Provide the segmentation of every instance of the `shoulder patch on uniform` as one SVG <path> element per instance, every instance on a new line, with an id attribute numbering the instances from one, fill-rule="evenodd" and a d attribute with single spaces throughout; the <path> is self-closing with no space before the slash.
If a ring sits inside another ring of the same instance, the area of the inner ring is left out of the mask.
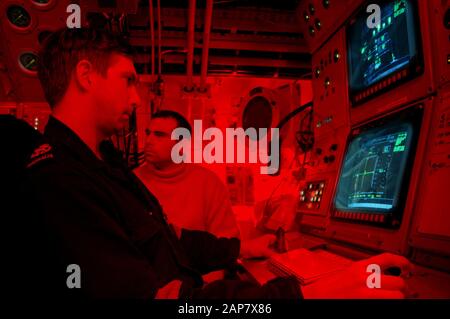
<path id="1" fill-rule="evenodd" d="M 33 152 L 30 158 L 30 162 L 28 163 L 27 168 L 29 168 L 33 166 L 37 163 L 47 159 L 54 158 L 54 156 L 52 152 L 52 146 L 49 144 L 42 144 L 36 148 Z"/>

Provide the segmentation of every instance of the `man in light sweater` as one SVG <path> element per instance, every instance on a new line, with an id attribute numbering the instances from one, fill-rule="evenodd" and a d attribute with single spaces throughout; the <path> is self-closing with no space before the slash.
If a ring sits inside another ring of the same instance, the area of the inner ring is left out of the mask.
<path id="1" fill-rule="evenodd" d="M 196 164 L 174 163 L 171 157 L 172 148 L 178 141 L 171 139 L 171 133 L 176 128 L 185 128 L 191 132 L 191 127 L 188 121 L 179 113 L 169 110 L 164 110 L 153 114 L 146 129 L 145 158 L 145 164 L 138 168 L 134 172 L 152 193 L 156 196 L 169 220 L 174 225 L 184 229 L 206 231 L 218 237 L 233 238 L 239 238 L 239 229 L 231 205 L 226 187 L 214 173 L 207 169 Z M 275 240 L 274 235 L 266 235 L 253 240 L 242 240 L 241 245 L 241 257 L 253 257 L 268 256 L 273 252 L 269 248 L 269 244 Z"/>
<path id="2" fill-rule="evenodd" d="M 206 231 L 218 237 L 239 237 L 239 230 L 232 209 L 226 187 L 214 173 L 207 169 L 196 164 L 174 163 L 171 158 L 171 149 L 178 142 L 171 139 L 171 132 L 178 127 L 186 128 L 191 131 L 190 125 L 186 119 L 177 112 L 166 110 L 154 114 L 146 130 L 145 159 L 147 163 L 135 170 L 136 174 L 153 193 L 159 201 L 164 211 L 172 223 L 186 229 Z"/>

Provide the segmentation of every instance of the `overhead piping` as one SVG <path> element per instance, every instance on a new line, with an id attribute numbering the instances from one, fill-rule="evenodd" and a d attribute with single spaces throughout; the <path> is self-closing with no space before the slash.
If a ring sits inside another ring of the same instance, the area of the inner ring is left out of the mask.
<path id="1" fill-rule="evenodd" d="M 206 85 L 208 66 L 209 48 L 209 44 L 211 29 L 212 16 L 213 8 L 213 0 L 206 0 L 205 18 L 204 25 L 203 44 L 202 55 L 201 66 L 200 89 L 201 93 L 206 91 Z"/>
<path id="2" fill-rule="evenodd" d="M 157 10 L 158 28 L 158 64 L 158 78 L 162 77 L 161 76 L 161 65 L 162 61 L 161 52 L 161 13 L 160 0 L 157 0 Z"/>
<path id="3" fill-rule="evenodd" d="M 153 4 L 153 0 L 149 0 L 149 21 L 150 25 L 151 45 L 151 81 L 153 84 L 155 72 L 155 43 L 154 24 L 154 19 Z"/>
<path id="4" fill-rule="evenodd" d="M 195 30 L 195 16 L 196 0 L 189 0 L 188 17 L 188 23 L 187 46 L 187 67 L 186 65 L 187 71 L 187 81 L 186 85 L 185 90 L 189 92 L 193 90 L 193 74 L 194 52 Z"/>

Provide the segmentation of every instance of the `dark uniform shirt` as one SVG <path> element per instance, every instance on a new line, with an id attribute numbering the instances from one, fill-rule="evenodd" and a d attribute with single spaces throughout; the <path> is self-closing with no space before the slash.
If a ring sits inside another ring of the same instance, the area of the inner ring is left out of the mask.
<path id="1" fill-rule="evenodd" d="M 34 237 L 33 253 L 40 258 L 40 280 L 50 295 L 98 298 L 153 298 L 159 289 L 174 279 L 183 281 L 180 297 L 221 298 L 299 297 L 301 293 L 293 279 L 279 279 L 262 286 L 238 280 L 221 280 L 205 286 L 202 282 L 201 273 L 228 267 L 234 263 L 239 253 L 239 240 L 219 238 L 204 232 L 183 230 L 179 240 L 168 224 L 157 200 L 136 177 L 126 168 L 110 143 L 101 143 L 102 160 L 98 159 L 88 147 L 73 131 L 51 116 L 45 131 L 44 138 L 32 155 L 27 167 L 29 178 L 25 189 L 29 198 L 27 212 L 34 224 Z M 66 270 L 70 264 L 79 265 L 81 272 L 81 288 L 68 289 L 66 279 L 72 274 Z"/>

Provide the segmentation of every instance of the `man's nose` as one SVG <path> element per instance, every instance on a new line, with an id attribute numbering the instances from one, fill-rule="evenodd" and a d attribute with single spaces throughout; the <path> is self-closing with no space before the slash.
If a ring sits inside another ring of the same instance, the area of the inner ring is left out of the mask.
<path id="1" fill-rule="evenodd" d="M 151 133 L 147 135 L 145 139 L 145 147 L 149 147 L 153 145 L 154 143 L 154 135 Z"/>
<path id="2" fill-rule="evenodd" d="M 129 105 L 134 109 L 140 106 L 141 100 L 139 94 L 138 94 L 136 86 L 132 86 L 130 90 L 131 90 L 130 95 Z"/>

